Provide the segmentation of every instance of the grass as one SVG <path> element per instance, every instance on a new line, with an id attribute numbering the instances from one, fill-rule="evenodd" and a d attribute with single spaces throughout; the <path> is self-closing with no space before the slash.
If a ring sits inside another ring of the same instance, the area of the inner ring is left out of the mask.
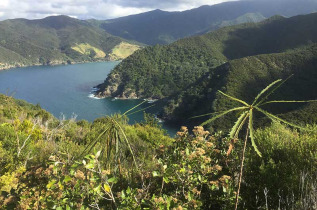
<path id="1" fill-rule="evenodd" d="M 91 44 L 86 43 L 82 43 L 80 44 L 76 44 L 76 46 L 70 47 L 74 50 L 82 54 L 89 55 L 90 55 L 91 51 L 94 51 L 95 53 L 94 59 L 95 58 L 104 58 L 106 55 L 106 53 L 99 49 L 90 45 Z"/>
<path id="2" fill-rule="evenodd" d="M 140 47 L 139 46 L 124 42 L 119 43 L 121 44 L 116 45 L 113 49 L 111 55 L 110 53 L 110 57 L 118 60 L 127 58 L 129 56 L 135 52 L 135 51 L 140 49 Z"/>

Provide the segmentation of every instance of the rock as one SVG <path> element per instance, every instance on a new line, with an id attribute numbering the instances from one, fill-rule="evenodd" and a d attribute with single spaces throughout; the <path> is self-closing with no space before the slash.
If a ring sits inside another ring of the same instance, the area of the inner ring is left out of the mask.
<path id="1" fill-rule="evenodd" d="M 136 92 L 129 88 L 125 90 L 122 94 L 121 98 L 124 99 L 138 99 L 138 97 L 136 93 Z"/>
<path id="2" fill-rule="evenodd" d="M 113 97 L 118 94 L 117 93 L 119 88 L 120 80 L 121 82 L 120 75 L 116 74 L 110 74 L 104 83 L 97 86 L 98 89 L 99 87 L 99 91 L 97 91 L 96 96 L 101 98 L 108 97 Z"/>

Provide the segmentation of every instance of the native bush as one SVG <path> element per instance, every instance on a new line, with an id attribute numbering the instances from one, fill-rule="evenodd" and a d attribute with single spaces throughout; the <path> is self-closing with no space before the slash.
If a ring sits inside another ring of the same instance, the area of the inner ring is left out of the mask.
<path id="1" fill-rule="evenodd" d="M 252 208 L 261 206 L 264 207 L 267 199 L 269 208 L 273 209 L 279 206 L 290 209 L 290 205 L 295 203 L 300 200 L 301 191 L 300 184 L 302 174 L 304 173 L 316 180 L 317 162 L 317 129 L 316 125 L 307 127 L 308 131 L 302 130 L 298 131 L 294 129 L 293 130 L 277 123 L 274 123 L 269 127 L 257 130 L 254 137 L 260 142 L 259 148 L 263 153 L 262 159 L 249 150 L 247 153 L 246 166 L 242 195 L 243 200 L 248 207 Z M 264 194 L 265 188 L 268 192 L 266 197 Z M 292 204 L 290 199 L 292 194 Z"/>
<path id="2" fill-rule="evenodd" d="M 246 209 L 265 208 L 275 209 L 282 208 L 289 209 L 293 208 L 308 209 L 315 203 L 317 160 L 317 125 L 308 125 L 302 130 L 292 129 L 276 122 L 269 126 L 252 131 L 258 149 L 262 154 L 262 158 L 249 145 L 244 146 L 239 132 L 245 133 L 248 129 L 242 125 L 239 119 L 230 136 L 226 137 L 223 132 L 211 134 L 199 125 L 190 132 L 187 127 L 182 127 L 175 138 L 168 137 L 153 117 L 149 116 L 147 122 L 131 125 L 127 124 L 126 114 L 109 116 L 98 119 L 91 123 L 85 121 L 48 119 L 45 123 L 39 118 L 31 117 L 40 111 L 34 106 L 19 106 L 9 97 L 10 110 L 17 110 L 18 119 L 11 115 L 0 122 L 0 207 L 6 209 L 20 208 L 57 209 L 177 209 L 233 209 L 240 170 L 240 152 L 246 147 L 244 174 L 241 185 L 240 206 Z M 0 111 L 9 106 L 0 104 Z"/>

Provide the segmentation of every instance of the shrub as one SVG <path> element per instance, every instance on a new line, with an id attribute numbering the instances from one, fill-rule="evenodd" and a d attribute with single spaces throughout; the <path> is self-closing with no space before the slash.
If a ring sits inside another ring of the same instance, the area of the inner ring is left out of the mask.
<path id="1" fill-rule="evenodd" d="M 315 125 L 309 127 L 311 131 L 299 131 L 290 129 L 278 123 L 274 123 L 269 127 L 257 130 L 255 137 L 260 144 L 259 148 L 263 153 L 263 157 L 261 158 L 249 150 L 247 155 L 245 178 L 242 192 L 242 196 L 245 203 L 249 208 L 253 208 L 266 205 L 266 199 L 268 200 L 268 205 L 270 209 L 275 209 L 279 206 L 286 208 L 290 208 L 290 198 L 294 199 L 293 203 L 299 201 L 301 192 L 300 183 L 302 173 L 307 173 L 308 176 L 314 177 L 316 176 L 315 171 L 317 171 L 317 126 Z M 264 192 L 265 188 L 268 191 L 267 195 L 265 198 Z"/>

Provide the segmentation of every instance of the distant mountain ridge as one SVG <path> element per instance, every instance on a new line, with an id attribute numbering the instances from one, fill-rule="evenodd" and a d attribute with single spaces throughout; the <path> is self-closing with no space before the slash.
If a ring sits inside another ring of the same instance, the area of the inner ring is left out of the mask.
<path id="1" fill-rule="evenodd" d="M 280 15 L 288 17 L 302 14 L 306 14 L 317 11 L 317 1 L 311 0 L 304 0 L 300 1 L 296 0 L 242 0 L 240 1 L 227 2 L 210 6 L 203 6 L 194 9 L 181 12 L 168 12 L 160 10 L 154 10 L 149 12 L 103 21 L 91 20 L 89 21 L 104 29 L 111 34 L 150 45 L 159 44 L 167 44 L 188 36 L 197 35 L 212 31 L 224 26 L 247 22 L 258 22 L 274 15 Z"/>
<path id="2" fill-rule="evenodd" d="M 83 62 L 101 60 L 107 60 L 122 59 L 131 54 L 141 47 L 137 44 L 109 34 L 85 21 L 76 19 L 66 16 L 52 16 L 42 19 L 35 20 L 19 19 L 0 21 L 0 69 L 2 69 L 19 66 L 38 65 L 51 65 L 64 63 Z M 123 57 L 121 51 L 125 51 Z"/>
<path id="3" fill-rule="evenodd" d="M 109 20 L 102 21 L 94 20 L 80 20 L 66 16 L 53 16 L 42 19 L 35 20 L 19 19 L 0 21 L 0 69 L 5 69 L 15 67 L 35 65 L 51 65 L 69 63 L 88 62 L 102 60 L 120 60 L 126 58 L 145 44 L 170 43 L 187 36 L 203 34 L 221 27 L 244 23 L 259 22 L 274 14 L 280 14 L 286 16 L 309 13 L 313 11 L 317 11 L 317 2 L 313 0 L 304 0 L 299 2 L 294 0 L 260 0 L 256 1 L 244 0 L 243 1 L 229 2 L 219 4 L 211 6 L 202 6 L 198 8 L 181 12 L 167 12 L 160 10 L 156 10 L 140 14 Z M 222 62 L 226 60 L 220 59 Z"/>

